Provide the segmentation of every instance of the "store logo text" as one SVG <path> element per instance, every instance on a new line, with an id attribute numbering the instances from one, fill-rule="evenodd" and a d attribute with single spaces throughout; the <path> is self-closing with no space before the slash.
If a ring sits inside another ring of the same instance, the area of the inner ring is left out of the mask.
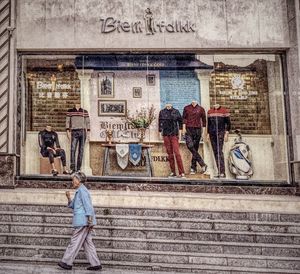
<path id="1" fill-rule="evenodd" d="M 149 8 L 145 10 L 144 19 L 145 20 L 141 20 L 133 22 L 124 21 L 113 18 L 115 17 L 100 18 L 101 24 L 101 33 L 111 33 L 117 31 L 118 33 L 125 32 L 130 33 L 128 32 L 135 33 L 146 33 L 146 35 L 153 35 L 156 33 L 161 33 L 165 32 L 172 33 L 188 33 L 192 32 L 192 33 L 196 31 L 196 24 L 188 20 L 175 20 L 171 22 L 166 22 L 162 20 L 159 21 L 155 20 L 153 14 Z"/>

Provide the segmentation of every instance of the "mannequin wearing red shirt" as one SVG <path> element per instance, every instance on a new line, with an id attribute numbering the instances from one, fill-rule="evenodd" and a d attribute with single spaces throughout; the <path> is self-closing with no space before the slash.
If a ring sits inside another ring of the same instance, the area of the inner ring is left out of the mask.
<path id="1" fill-rule="evenodd" d="M 193 100 L 191 104 L 184 107 L 183 114 L 183 134 L 185 134 L 185 139 L 187 147 L 190 151 L 192 153 L 191 168 L 190 174 L 195 174 L 197 169 L 197 162 L 201 168 L 200 173 L 204 173 L 206 171 L 207 167 L 198 151 L 199 145 L 203 130 L 201 129 L 206 127 L 206 116 L 204 108 L 200 106 L 196 100 Z"/>

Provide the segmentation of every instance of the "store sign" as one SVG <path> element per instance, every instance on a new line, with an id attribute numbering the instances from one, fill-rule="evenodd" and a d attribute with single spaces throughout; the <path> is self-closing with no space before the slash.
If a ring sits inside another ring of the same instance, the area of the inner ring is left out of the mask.
<path id="1" fill-rule="evenodd" d="M 71 90 L 72 88 L 71 84 L 62 83 L 58 83 L 46 82 L 37 81 L 37 89 L 39 90 L 43 89 L 48 90 L 53 90 L 51 91 L 58 90 Z"/>
<path id="2" fill-rule="evenodd" d="M 105 139 L 107 134 L 106 132 L 108 129 L 113 131 L 112 132 L 112 136 L 113 140 L 125 139 L 138 139 L 139 135 L 139 134 L 129 123 L 125 122 L 110 122 L 104 121 L 106 122 L 100 122 L 100 127 L 99 136 L 101 139 Z"/>
<path id="3" fill-rule="evenodd" d="M 62 98 L 64 99 L 68 98 L 68 94 L 67 90 L 71 90 L 72 88 L 71 84 L 67 83 L 57 83 L 57 80 L 54 74 L 50 77 L 51 82 L 47 82 L 39 81 L 36 82 L 36 87 L 39 92 L 39 98 L 44 99 L 58 99 Z"/>
<path id="4" fill-rule="evenodd" d="M 246 100 L 251 96 L 256 96 L 258 95 L 258 91 L 254 90 L 248 90 L 244 89 L 245 82 L 241 75 L 239 74 L 235 75 L 231 78 L 231 80 L 232 90 L 220 91 L 220 95 L 223 95 L 228 96 L 229 94 L 229 98 L 232 100 Z"/>
<path id="5" fill-rule="evenodd" d="M 167 22 L 163 20 L 155 20 L 150 8 L 146 8 L 144 16 L 144 20 L 141 20 L 133 22 L 124 21 L 114 17 L 100 18 L 101 24 L 101 33 L 106 33 L 106 34 L 114 32 L 118 32 L 119 33 L 123 32 L 128 33 L 144 33 L 147 35 L 153 35 L 156 33 L 162 33 L 166 32 L 171 33 L 192 33 L 196 31 L 196 24 L 188 20 L 175 20 L 171 22 Z"/>

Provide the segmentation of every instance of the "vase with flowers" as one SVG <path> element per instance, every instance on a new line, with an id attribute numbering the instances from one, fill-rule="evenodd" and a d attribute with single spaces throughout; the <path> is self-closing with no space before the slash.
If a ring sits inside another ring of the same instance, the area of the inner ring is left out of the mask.
<path id="1" fill-rule="evenodd" d="M 126 120 L 131 126 L 139 131 L 139 143 L 143 143 L 145 137 L 145 133 L 155 119 L 155 109 L 153 105 L 152 104 L 150 108 L 142 107 L 133 114 L 132 114 L 128 111 L 126 115 Z"/>

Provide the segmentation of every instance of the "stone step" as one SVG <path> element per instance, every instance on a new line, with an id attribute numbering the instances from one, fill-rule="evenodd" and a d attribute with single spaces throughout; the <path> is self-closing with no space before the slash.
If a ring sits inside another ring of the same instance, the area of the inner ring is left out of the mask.
<path id="1" fill-rule="evenodd" d="M 215 274 L 226 274 L 249 273 L 264 273 L 299 274 L 299 270 L 295 270 L 275 268 L 254 268 L 246 267 L 224 266 L 218 266 L 206 264 L 196 264 L 192 265 L 182 264 L 156 263 L 130 262 L 118 261 L 102 261 L 103 267 L 117 268 L 128 269 L 141 270 L 164 271 L 168 271 L 172 273 L 177 272 L 192 273 Z M 51 263 L 56 264 L 58 259 L 48 258 L 32 258 L 24 257 L 4 256 L 0 256 L 0 261 L 30 262 L 39 263 Z M 80 264 L 86 264 L 86 260 L 76 260 Z"/>
<path id="2" fill-rule="evenodd" d="M 211 220 L 195 218 L 172 218 L 148 216 L 144 216 L 98 215 L 97 218 L 97 224 L 101 226 L 139 227 L 155 227 L 176 228 L 187 229 L 210 230 L 242 231 L 264 232 L 285 233 L 300 233 L 300 223 L 290 222 L 262 222 L 241 220 L 243 221 L 235 220 Z M 2 212 L 0 214 L 0 222 L 12 222 L 35 223 L 67 224 L 72 222 L 72 215 L 69 213 L 62 213 L 18 212 Z"/>
<path id="3" fill-rule="evenodd" d="M 141 227 L 129 227 L 107 226 L 95 226 L 94 230 L 97 236 L 108 237 L 118 237 L 148 239 L 194 240 L 205 241 L 228 241 L 239 242 L 262 243 L 291 244 L 300 244 L 300 234 L 282 233 L 255 232 L 243 231 L 224 231 L 220 230 L 216 231 L 210 230 L 180 229 L 171 228 Z M 46 234 L 55 235 L 59 234 L 64 235 L 71 235 L 72 231 L 71 226 L 67 226 L 63 224 L 33 223 L 7 222 L 0 222 L 0 233 L 19 233 L 20 235 L 28 233 Z"/>
<path id="4" fill-rule="evenodd" d="M 227 241 L 222 242 L 216 241 L 183 240 L 159 239 L 145 239 L 135 238 L 113 237 L 106 237 L 96 236 L 92 239 L 97 247 L 106 248 L 112 248 L 130 250 L 149 250 L 172 251 L 189 252 L 212 253 L 237 254 L 273 256 L 296 257 L 300 257 L 300 245 L 294 244 L 288 244 L 246 243 Z M 31 234 L 9 233 L 0 233 L 0 244 L 30 245 L 57 246 L 67 246 L 70 240 L 70 236 L 68 235 Z"/>
<path id="5" fill-rule="evenodd" d="M 227 212 L 206 211 L 184 210 L 151 209 L 127 208 L 105 208 L 95 207 L 96 215 L 116 215 L 125 216 L 129 215 L 134 216 L 145 216 L 154 217 L 158 216 L 166 218 L 193 218 L 217 220 L 241 220 L 275 222 L 287 222 L 300 223 L 300 214 L 269 213 L 251 212 L 241 212 L 237 211 Z M 0 204 L 0 211 L 7 212 L 13 212 L 11 211 L 20 212 L 29 212 L 70 213 L 70 209 L 66 206 L 52 205 L 31 205 L 9 204 Z"/>
<path id="6" fill-rule="evenodd" d="M 257 256 L 253 255 L 217 254 L 182 252 L 170 252 L 146 250 L 129 250 L 96 248 L 101 261 L 126 261 L 133 262 L 156 263 L 188 264 L 192 265 L 199 264 L 205 264 L 222 266 L 245 267 L 275 268 L 292 269 L 300 269 L 300 258 L 294 257 Z M 66 247 L 60 246 L 39 246 L 17 245 L 1 245 L 2 252 L 0 254 L 2 256 L 26 257 L 33 258 L 57 258 L 58 260 L 62 257 Z M 81 250 L 76 259 L 85 259 L 85 254 Z"/>

